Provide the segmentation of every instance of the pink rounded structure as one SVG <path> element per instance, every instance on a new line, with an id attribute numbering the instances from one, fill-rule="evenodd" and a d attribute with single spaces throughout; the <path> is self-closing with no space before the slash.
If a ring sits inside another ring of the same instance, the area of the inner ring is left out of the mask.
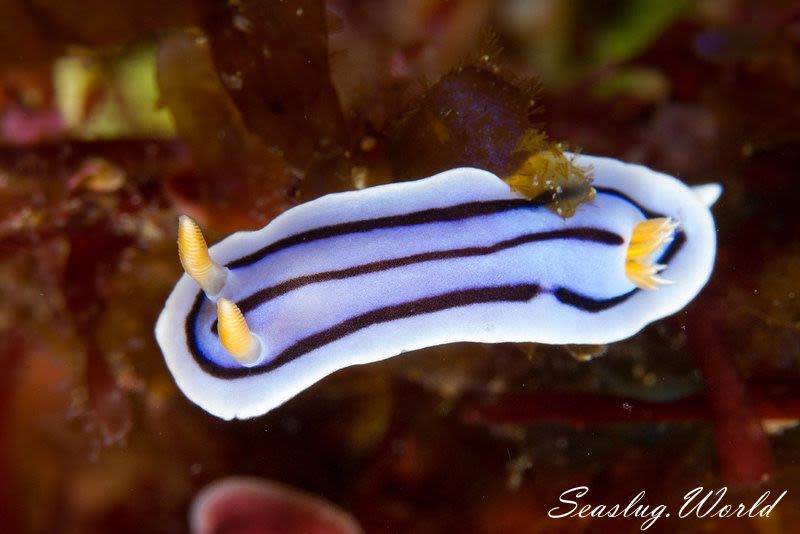
<path id="1" fill-rule="evenodd" d="M 293 534 L 361 534 L 362 530 L 353 517 L 333 504 L 323 499 L 268 480 L 252 477 L 229 477 L 217 481 L 204 488 L 195 498 L 190 511 L 190 523 L 192 534 L 261 534 L 270 533 Z"/>

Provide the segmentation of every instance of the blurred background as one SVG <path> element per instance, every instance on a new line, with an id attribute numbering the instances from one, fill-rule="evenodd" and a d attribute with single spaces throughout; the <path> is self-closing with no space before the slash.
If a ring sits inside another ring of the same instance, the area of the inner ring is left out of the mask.
<path id="1" fill-rule="evenodd" d="M 593 503 L 624 504 L 644 489 L 647 502 L 678 507 L 690 489 L 729 487 L 729 502 L 753 502 L 763 491 L 790 492 L 766 519 L 661 518 L 651 532 L 797 532 L 800 520 L 800 127 L 800 2 L 787 0 L 351 0 L 117 0 L 0 0 L 0 521 L 4 532 L 188 532 L 188 509 L 201 487 L 234 473 L 262 477 L 319 496 L 350 513 L 365 532 L 638 532 L 641 519 L 549 519 L 547 513 L 564 490 L 586 484 Z M 342 370 L 268 415 L 250 421 L 224 422 L 206 414 L 178 391 L 154 339 L 154 322 L 181 269 L 175 245 L 178 214 L 195 216 L 212 243 L 235 230 L 258 228 L 292 205 L 332 192 L 421 177 L 458 165 L 476 165 L 504 176 L 513 170 L 520 141 L 534 131 L 567 148 L 642 163 L 691 183 L 720 182 L 726 191 L 713 210 L 719 227 L 719 253 L 712 281 L 689 308 L 608 347 L 460 344 L 426 349 L 384 362 Z"/>

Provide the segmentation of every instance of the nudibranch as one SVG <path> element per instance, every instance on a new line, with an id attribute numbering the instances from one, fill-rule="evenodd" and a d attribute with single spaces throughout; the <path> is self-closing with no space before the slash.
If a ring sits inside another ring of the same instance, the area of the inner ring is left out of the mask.
<path id="1" fill-rule="evenodd" d="M 546 198 L 528 198 L 493 173 L 473 168 L 456 168 L 425 179 L 329 195 L 288 210 L 259 231 L 235 233 L 208 249 L 197 225 L 185 216 L 179 222 L 179 251 L 186 273 L 177 283 L 157 321 L 156 337 L 178 386 L 195 403 L 220 418 L 249 418 L 268 412 L 331 373 L 348 366 L 373 362 L 420 348 L 454 342 L 534 342 L 552 344 L 604 344 L 630 337 L 649 323 L 681 310 L 703 287 L 711 274 L 716 250 L 715 224 L 709 209 L 722 191 L 717 183 L 690 187 L 673 177 L 636 165 L 599 157 L 568 155 L 576 165 L 593 169 L 595 195 L 566 219 L 547 207 Z"/>

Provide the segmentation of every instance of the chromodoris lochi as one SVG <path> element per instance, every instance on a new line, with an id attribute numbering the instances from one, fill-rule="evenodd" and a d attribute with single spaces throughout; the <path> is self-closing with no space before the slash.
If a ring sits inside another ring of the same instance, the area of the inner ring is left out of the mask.
<path id="1" fill-rule="evenodd" d="M 671 176 L 609 158 L 574 156 L 574 164 L 593 168 L 595 195 L 566 220 L 547 208 L 545 200 L 525 198 L 494 174 L 473 168 L 456 168 L 425 179 L 329 195 L 288 210 L 259 231 L 235 233 L 207 250 L 199 229 L 189 218 L 181 218 L 179 237 L 182 263 L 187 271 L 170 294 L 156 327 L 156 337 L 179 387 L 194 402 L 219 418 L 250 418 L 270 411 L 334 371 L 353 365 L 374 362 L 415 349 L 453 342 L 535 342 L 553 344 L 603 344 L 627 338 L 651 322 L 681 310 L 702 288 L 712 272 L 716 248 L 715 225 L 709 209 L 722 191 L 716 183 L 691 188 Z"/>

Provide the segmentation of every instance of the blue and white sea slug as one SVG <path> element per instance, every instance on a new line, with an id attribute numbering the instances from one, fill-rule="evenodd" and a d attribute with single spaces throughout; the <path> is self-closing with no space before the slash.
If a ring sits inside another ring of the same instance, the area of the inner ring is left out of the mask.
<path id="1" fill-rule="evenodd" d="M 272 410 L 329 374 L 351 365 L 370 363 L 416 349 L 453 342 L 533 342 L 553 344 L 603 344 L 627 338 L 651 322 L 681 310 L 703 288 L 712 271 L 716 251 L 715 224 L 709 209 L 722 191 L 716 183 L 689 188 L 674 177 L 605 157 L 574 156 L 574 164 L 593 168 L 595 195 L 566 220 L 546 207 L 543 199 L 527 199 L 494 174 L 473 168 L 457 168 L 420 180 L 329 195 L 290 209 L 259 231 L 236 233 L 208 249 L 198 227 L 186 216 L 179 221 L 179 250 L 186 273 L 171 293 L 156 326 L 156 337 L 179 387 L 189 398 L 210 413 L 225 419 L 254 417 Z"/>

